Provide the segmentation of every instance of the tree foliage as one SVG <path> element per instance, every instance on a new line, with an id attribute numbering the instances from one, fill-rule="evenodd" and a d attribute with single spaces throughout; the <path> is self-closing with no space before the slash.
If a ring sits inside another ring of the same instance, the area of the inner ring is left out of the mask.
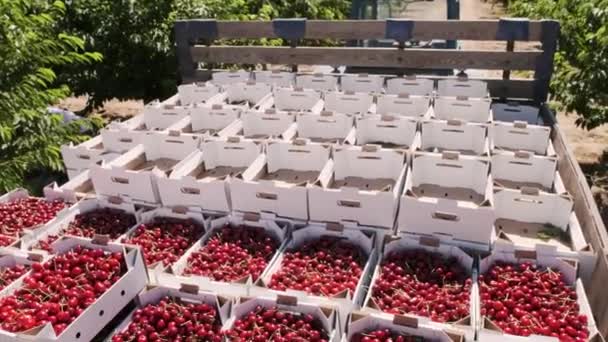
<path id="1" fill-rule="evenodd" d="M 552 96 L 561 110 L 578 113 L 577 124 L 585 128 L 590 129 L 608 122 L 608 0 L 515 0 L 510 6 L 510 11 L 516 15 L 537 18 L 553 18 L 559 20 L 561 24 L 561 34 L 556 56 L 555 71 L 551 85 Z"/>
<path id="2" fill-rule="evenodd" d="M 89 137 L 80 132 L 99 123 L 96 119 L 78 120 L 65 124 L 61 115 L 50 115 L 47 111 L 47 106 L 56 102 L 70 94 L 69 87 L 55 83 L 57 68 L 69 65 L 87 65 L 94 61 L 101 61 L 101 54 L 83 51 L 84 43 L 81 39 L 57 31 L 57 21 L 63 16 L 65 9 L 62 1 L 0 0 L 0 81 L 0 168 L 2 176 L 0 180 L 0 193 L 25 185 L 24 178 L 34 172 L 42 170 L 63 170 L 59 146 L 66 143 L 81 141 Z"/>
<path id="3" fill-rule="evenodd" d="M 87 47 L 103 54 L 105 61 L 89 66 L 78 66 L 70 68 L 64 74 L 77 95 L 85 94 L 90 96 L 89 109 L 102 105 L 104 101 L 114 98 L 123 99 L 142 99 L 146 102 L 158 98 L 166 98 L 176 92 L 177 68 L 173 44 L 173 24 L 176 19 L 205 18 L 244 20 L 270 19 L 277 17 L 302 17 L 322 19 L 343 19 L 349 10 L 350 1 L 346 0 L 139 0 L 135 1 L 117 0 L 72 0 L 67 9 L 67 16 L 63 26 L 73 34 L 85 37 Z M 260 44 L 276 44 L 276 41 L 264 40 Z"/>

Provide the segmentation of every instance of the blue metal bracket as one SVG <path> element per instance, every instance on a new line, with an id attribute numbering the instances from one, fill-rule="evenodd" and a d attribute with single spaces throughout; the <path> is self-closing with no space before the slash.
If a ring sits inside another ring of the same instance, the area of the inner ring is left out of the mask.
<path id="1" fill-rule="evenodd" d="M 412 20 L 404 19 L 387 19 L 386 21 L 385 38 L 389 39 L 393 39 L 399 42 L 403 42 L 407 41 L 411 39 L 414 26 L 414 22 Z"/>
<path id="2" fill-rule="evenodd" d="M 292 19 L 275 19 L 272 21 L 273 27 L 274 32 L 277 37 L 288 40 L 299 40 L 305 38 L 306 28 L 306 18 L 294 18 Z"/>
<path id="3" fill-rule="evenodd" d="M 519 41 L 529 41 L 529 19 L 523 18 L 501 18 L 499 21 L 497 34 L 496 35 L 496 40 Z"/>

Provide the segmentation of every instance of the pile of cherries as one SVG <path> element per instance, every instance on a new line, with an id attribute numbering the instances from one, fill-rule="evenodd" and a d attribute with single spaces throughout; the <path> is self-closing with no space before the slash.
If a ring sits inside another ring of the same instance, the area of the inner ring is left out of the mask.
<path id="1" fill-rule="evenodd" d="M 191 219 L 186 220 L 166 217 L 157 217 L 153 222 L 139 225 L 130 237 L 122 240 L 122 242 L 139 246 L 142 248 L 145 261 L 148 266 L 161 262 L 165 267 L 177 261 L 186 251 L 190 247 L 198 240 L 204 231 L 203 227 Z"/>
<path id="2" fill-rule="evenodd" d="M 11 332 L 18 332 L 26 330 L 48 323 L 52 324 L 57 335 L 61 334 L 68 326 L 73 321 L 100 296 L 121 278 L 126 270 L 123 254 L 106 252 L 101 249 L 91 249 L 78 246 L 64 254 L 58 255 L 44 264 L 37 263 L 31 264 L 31 271 L 23 280 L 22 286 L 9 296 L 0 298 L 0 329 Z"/>
<path id="3" fill-rule="evenodd" d="M 481 313 L 489 318 L 506 333 L 515 335 L 526 336 L 533 334 L 557 337 L 560 341 L 567 342 L 573 341 L 580 342 L 587 341 L 589 334 L 587 327 L 588 317 L 579 313 L 576 290 L 567 284 L 563 274 L 559 271 L 529 263 L 513 264 L 501 262 L 497 262 L 483 275 L 479 276 L 481 303 Z"/>
<path id="4" fill-rule="evenodd" d="M 17 265 L 19 264 L 9 267 L 4 267 L 0 268 L 0 290 L 4 289 L 7 286 L 27 272 L 29 267 L 26 265 Z"/>
<path id="5" fill-rule="evenodd" d="M 226 226 L 212 237 L 208 241 L 202 248 L 192 253 L 188 258 L 187 267 L 183 273 L 210 277 L 218 281 L 233 281 L 249 276 L 255 281 L 260 277 L 278 247 L 278 242 L 273 238 L 261 227 L 253 227 L 241 226 L 233 228 Z"/>
<path id="6" fill-rule="evenodd" d="M 111 342 L 144 341 L 201 341 L 222 342 L 221 325 L 217 311 L 213 306 L 203 303 L 199 304 L 182 302 L 178 299 L 165 297 L 156 304 L 149 304 L 133 313 L 131 322 L 125 330 L 113 336 Z"/>
<path id="7" fill-rule="evenodd" d="M 354 292 L 361 276 L 366 257 L 362 250 L 357 246 L 344 239 L 332 236 L 322 236 L 320 239 L 305 243 L 296 250 L 285 252 L 280 269 L 272 275 L 269 288 L 283 291 L 290 289 L 304 291 L 311 294 L 323 296 L 331 296 L 347 290 Z"/>
<path id="8" fill-rule="evenodd" d="M 378 329 L 372 331 L 357 333 L 351 337 L 350 342 L 423 342 L 427 341 L 422 337 L 408 334 L 397 333 L 388 329 Z"/>
<path id="9" fill-rule="evenodd" d="M 1 235 L 0 233 L 0 247 L 4 247 L 8 246 L 12 244 L 16 241 L 16 238 L 11 236 Z"/>
<path id="10" fill-rule="evenodd" d="M 49 201 L 40 198 L 28 197 L 29 198 L 20 199 L 5 203 L 0 203 L 0 233 L 9 236 L 16 236 L 25 229 L 46 223 L 55 217 L 59 211 L 65 208 L 65 202 L 58 200 Z"/>
<path id="11" fill-rule="evenodd" d="M 74 219 L 61 234 L 71 235 L 89 238 L 93 238 L 96 235 L 107 235 L 111 240 L 115 240 L 136 224 L 136 220 L 134 215 L 119 209 L 109 208 L 101 208 L 76 215 Z M 51 244 L 59 238 L 59 235 L 50 235 L 44 240 L 40 241 L 34 248 L 42 249 L 47 251 L 51 251 Z"/>
<path id="12" fill-rule="evenodd" d="M 372 292 L 372 298 L 375 304 L 383 311 L 394 314 L 413 314 L 430 318 L 434 321 L 441 322 L 453 322 L 466 317 L 469 313 L 469 303 L 471 286 L 472 282 L 466 270 L 461 266 L 456 258 L 446 258 L 438 253 L 433 253 L 422 250 L 403 250 L 391 253 L 385 257 L 381 264 L 380 275 L 373 285 Z"/>
<path id="13" fill-rule="evenodd" d="M 328 337 L 326 333 L 312 315 L 299 313 L 282 311 L 275 308 L 265 308 L 258 306 L 251 312 L 234 322 L 232 329 L 225 332 L 226 337 L 232 341 L 263 341 L 286 342 L 296 341 L 319 342 L 328 342 Z"/>

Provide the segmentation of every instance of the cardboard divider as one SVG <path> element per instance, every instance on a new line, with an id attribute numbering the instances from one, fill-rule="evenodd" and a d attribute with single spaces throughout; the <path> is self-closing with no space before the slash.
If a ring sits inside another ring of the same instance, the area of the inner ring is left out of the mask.
<path id="1" fill-rule="evenodd" d="M 296 301 L 298 302 L 285 301 L 278 299 L 273 299 L 262 297 L 240 297 L 233 306 L 231 312 L 231 317 L 224 326 L 223 331 L 231 329 L 237 319 L 241 319 L 250 312 L 254 311 L 258 306 L 268 309 L 275 308 L 282 311 L 304 314 L 309 314 L 313 316 L 321 326 L 327 335 L 329 342 L 339 342 L 341 333 L 337 323 L 339 319 L 336 310 L 329 306 L 321 306 L 304 302 Z"/>
<path id="2" fill-rule="evenodd" d="M 416 135 L 418 125 L 418 121 L 413 117 L 390 115 L 368 115 L 357 117 L 356 122 L 357 127 L 356 134 L 356 145 L 380 144 L 387 148 L 392 147 L 408 149 L 415 147 Z"/>
<path id="3" fill-rule="evenodd" d="M 274 298 L 278 298 L 282 296 L 293 296 L 299 301 L 304 301 L 321 305 L 331 305 L 336 307 L 339 313 L 340 321 L 342 331 L 349 313 L 360 306 L 363 302 L 367 285 L 377 258 L 376 245 L 376 232 L 348 229 L 337 229 L 333 226 L 313 224 L 293 230 L 291 238 L 283 247 L 277 257 L 251 289 L 250 295 Z M 311 294 L 304 291 L 289 289 L 282 291 L 268 288 L 273 275 L 281 269 L 285 252 L 296 251 L 304 245 L 318 240 L 325 236 L 334 237 L 346 240 L 359 248 L 366 256 L 361 275 L 354 292 L 346 291 L 330 296 L 323 296 Z"/>
<path id="4" fill-rule="evenodd" d="M 579 264 L 574 260 L 545 253 L 542 247 L 538 247 L 533 249 L 523 250 L 514 249 L 506 250 L 495 250 L 488 256 L 479 261 L 479 273 L 484 275 L 495 262 L 500 261 L 517 264 L 524 262 L 531 262 L 539 266 L 552 268 L 562 273 L 564 282 L 576 290 L 580 313 L 586 315 L 588 319 L 589 341 L 593 341 L 598 333 L 597 327 L 587 299 L 582 281 L 579 278 Z M 481 317 L 478 338 L 481 341 L 496 342 L 500 341 L 517 342 L 533 341 L 556 342 L 560 340 L 555 337 L 536 335 L 531 335 L 527 337 L 521 336 L 510 335 L 502 331 L 498 326 L 494 324 L 486 317 Z M 480 306 L 484 304 L 480 300 Z"/>
<path id="5" fill-rule="evenodd" d="M 372 291 L 381 274 L 383 259 L 393 253 L 408 250 L 422 250 L 431 253 L 437 253 L 446 258 L 455 257 L 461 266 L 468 271 L 470 276 L 474 278 L 474 258 L 455 245 L 443 244 L 437 239 L 420 236 L 415 237 L 409 236 L 394 237 L 386 238 L 373 273 L 367 294 L 363 305 L 361 311 L 367 314 L 379 315 L 393 319 L 398 319 L 399 315 L 382 312 L 376 305 L 372 297 Z M 479 318 L 477 309 L 479 297 L 477 284 L 473 282 L 470 295 L 469 304 L 469 316 L 459 321 L 451 323 L 447 323 L 433 322 L 427 317 L 418 316 L 413 313 L 407 313 L 414 319 L 427 325 L 440 329 L 455 329 L 465 336 L 467 341 L 474 341 L 475 329 Z"/>
<path id="6" fill-rule="evenodd" d="M 486 82 L 479 80 L 472 80 L 465 78 L 456 78 L 454 79 L 447 79 L 439 80 L 437 84 L 437 96 L 454 96 L 456 97 L 461 96 L 476 98 L 486 98 L 489 94 L 487 84 Z"/>
<path id="7" fill-rule="evenodd" d="M 489 160 L 485 158 L 466 156 L 461 156 L 457 153 L 446 152 L 442 154 L 430 153 L 418 153 L 414 154 L 403 192 L 400 199 L 397 227 L 399 232 L 407 232 L 433 236 L 442 239 L 470 242 L 486 246 L 485 249 L 489 249 L 489 244 L 493 242 L 495 213 L 492 189 L 492 179 L 489 173 Z"/>
<path id="8" fill-rule="evenodd" d="M 62 199 L 71 203 L 75 203 L 81 199 L 92 198 L 96 196 L 92 181 L 90 175 L 90 171 L 86 170 L 79 174 L 60 186 L 55 182 L 49 184 L 43 188 L 43 191 L 45 198 L 52 199 Z"/>
<path id="9" fill-rule="evenodd" d="M 362 334 L 364 336 L 373 331 L 380 330 L 388 330 L 392 332 L 406 337 L 406 342 L 408 337 L 422 339 L 425 341 L 444 342 L 464 342 L 469 340 L 465 338 L 464 332 L 454 329 L 443 328 L 432 326 L 419 318 L 411 316 L 398 316 L 390 317 L 389 315 L 365 313 L 356 311 L 349 316 L 346 326 L 345 334 L 343 335 L 342 342 L 350 342 L 352 338 L 358 334 Z"/>
<path id="10" fill-rule="evenodd" d="M 240 104 L 245 103 L 250 105 L 248 106 L 254 105 L 261 101 L 262 99 L 271 95 L 272 89 L 271 85 L 263 83 L 257 83 L 254 81 L 249 81 L 247 82 L 242 82 L 229 84 L 224 86 L 224 89 L 226 93 L 226 99 L 229 104 Z"/>
<path id="11" fill-rule="evenodd" d="M 55 243 L 54 247 L 56 254 L 63 254 L 77 246 L 103 250 L 109 252 L 122 254 L 127 267 L 126 271 L 117 282 L 110 287 L 88 307 L 57 337 L 50 323 L 24 332 L 12 333 L 0 329 L 0 341 L 57 341 L 61 342 L 76 341 L 90 341 L 124 308 L 136 297 L 139 291 L 145 287 L 148 280 L 142 254 L 136 249 L 120 244 L 110 243 L 102 245 L 93 243 L 91 240 L 73 237 L 64 237 Z M 22 285 L 22 279 L 18 279 L 12 288 L 10 294 Z M 47 262 L 53 262 L 51 257 Z"/>
<path id="12" fill-rule="evenodd" d="M 45 254 L 49 252 L 34 248 L 39 242 L 45 240 L 50 236 L 60 236 L 65 235 L 65 231 L 78 215 L 97 210 L 106 208 L 118 210 L 134 215 L 136 227 L 140 221 L 141 209 L 136 208 L 134 204 L 126 202 L 118 197 L 101 197 L 85 199 L 77 203 L 64 215 L 59 219 L 39 230 L 28 232 L 22 237 L 20 248 L 25 251 L 34 250 L 38 253 Z M 127 231 L 133 228 L 129 227 Z M 114 240 L 119 242 L 119 239 Z"/>
<path id="13" fill-rule="evenodd" d="M 211 238 L 220 232 L 221 229 L 228 226 L 234 229 L 253 227 L 258 227 L 262 228 L 271 236 L 275 239 L 279 246 L 272 257 L 268 262 L 267 267 L 270 267 L 289 238 L 289 232 L 290 226 L 286 222 L 267 219 L 258 215 L 253 214 L 251 215 L 232 215 L 215 218 L 208 222 L 208 229 L 205 235 L 187 250 L 185 254 L 181 256 L 179 260 L 162 272 L 156 273 L 157 282 L 162 285 L 175 286 L 185 284 L 198 286 L 201 290 L 224 294 L 232 296 L 249 296 L 251 285 L 259 279 L 253 279 L 249 276 L 230 282 L 216 281 L 211 277 L 188 274 L 185 274 L 188 264 L 188 260 L 192 254 L 204 247 Z"/>
<path id="14" fill-rule="evenodd" d="M 208 141 L 201 144 L 200 150 L 193 153 L 176 165 L 168 178 L 162 178 L 157 181 L 161 200 L 164 206 L 186 206 L 194 210 L 207 210 L 221 212 L 228 212 L 232 209 L 228 190 L 230 181 L 246 170 L 261 153 L 263 147 L 251 140 L 241 139 L 237 136 L 225 139 Z"/>
<path id="15" fill-rule="evenodd" d="M 320 115 L 311 113 L 298 113 L 296 117 L 297 129 L 297 137 L 311 140 L 312 142 L 325 143 L 350 144 L 355 144 L 355 133 L 354 120 L 353 116 L 331 112 L 322 112 Z"/>
<path id="16" fill-rule="evenodd" d="M 268 84 L 274 87 L 291 87 L 295 85 L 295 74 L 291 72 L 282 71 L 274 70 L 265 70 L 261 71 L 254 71 L 255 80 L 258 82 Z"/>
<path id="17" fill-rule="evenodd" d="M 380 148 L 376 145 L 368 145 L 361 147 L 334 147 L 333 162 L 323 170 L 315 183 L 309 187 L 309 197 L 310 219 L 317 221 L 340 222 L 347 220 L 354 221 L 361 225 L 383 227 L 388 228 L 393 227 L 398 204 L 398 198 L 405 176 L 407 156 L 405 151 Z"/>
<path id="18" fill-rule="evenodd" d="M 410 76 L 400 77 L 390 78 L 386 80 L 387 86 L 387 94 L 391 94 L 395 95 L 400 94 L 406 94 L 424 96 L 429 96 L 433 95 L 434 89 L 434 82 L 432 79 L 418 78 Z"/>
<path id="19" fill-rule="evenodd" d="M 179 103 L 185 106 L 204 102 L 212 98 L 213 96 L 217 95 L 220 91 L 219 87 L 214 85 L 210 83 L 193 83 L 189 84 L 183 84 L 178 86 L 178 91 Z"/>
<path id="20" fill-rule="evenodd" d="M 491 144 L 491 150 L 522 151 L 527 151 L 544 156 L 552 156 L 555 154 L 550 139 L 550 127 L 534 125 L 529 125 L 524 121 L 516 121 L 512 123 L 496 121 L 492 123 L 490 130 Z"/>
<path id="21" fill-rule="evenodd" d="M 475 99 L 471 99 L 464 97 L 437 97 L 434 102 L 433 113 L 432 117 L 442 120 L 455 120 L 475 122 L 486 123 L 492 121 L 493 116 L 490 107 L 491 102 L 489 98 Z"/>
<path id="22" fill-rule="evenodd" d="M 90 173 L 97 195 L 119 196 L 135 202 L 146 204 L 156 204 L 160 203 L 157 185 L 157 178 L 167 178 L 170 172 L 176 164 L 198 148 L 200 142 L 200 138 L 190 135 L 176 135 L 156 132 L 145 136 L 142 144 L 135 147 L 110 163 L 92 166 Z"/>
<path id="23" fill-rule="evenodd" d="M 381 93 L 383 89 L 384 83 L 384 77 L 379 75 L 359 74 L 358 75 L 352 74 L 343 74 L 340 79 L 340 90 L 348 92 L 373 93 Z"/>
<path id="24" fill-rule="evenodd" d="M 511 123 L 520 122 L 524 122 L 530 125 L 538 125 L 543 126 L 543 121 L 540 115 L 539 107 L 533 106 L 522 105 L 515 102 L 509 102 L 505 103 L 492 103 L 492 111 L 494 116 L 494 120 Z"/>
<path id="25" fill-rule="evenodd" d="M 300 88 L 307 89 L 311 89 L 319 91 L 334 91 L 338 89 L 338 77 L 332 75 L 316 74 L 310 74 L 308 75 L 300 75 L 296 76 L 296 86 Z"/>
<path id="26" fill-rule="evenodd" d="M 374 112 L 374 99 L 373 95 L 366 93 L 340 92 L 335 91 L 328 91 L 324 93 L 325 107 L 325 111 L 331 111 L 343 114 L 349 114 L 353 115 L 360 114 L 366 114 L 369 112 Z"/>
<path id="27" fill-rule="evenodd" d="M 457 151 L 466 155 L 489 155 L 488 128 L 486 124 L 467 122 L 463 122 L 459 120 L 428 120 L 421 122 L 421 150 L 430 152 Z"/>
<path id="28" fill-rule="evenodd" d="M 164 298 L 169 298 L 183 302 L 185 304 L 197 304 L 202 303 L 210 305 L 215 308 L 218 314 L 219 324 L 223 326 L 229 318 L 230 312 L 234 299 L 229 297 L 225 297 L 211 292 L 200 291 L 195 285 L 190 292 L 187 286 L 174 287 L 158 285 L 148 285 L 139 293 L 135 299 L 137 305 L 108 336 L 108 340 L 111 340 L 112 336 L 116 335 L 126 330 L 132 322 L 135 311 L 150 305 L 158 304 Z"/>
<path id="29" fill-rule="evenodd" d="M 385 94 L 377 96 L 376 114 L 386 115 L 385 114 L 396 116 L 404 116 L 418 118 L 429 118 L 432 112 L 430 104 L 430 97 L 428 96 L 410 95 L 402 93 L 397 95 Z"/>
<path id="30" fill-rule="evenodd" d="M 251 79 L 251 75 L 249 71 L 241 70 L 230 70 L 232 71 L 216 72 L 212 73 L 212 78 L 211 83 L 220 86 L 224 86 L 236 83 L 240 83 L 249 81 Z"/>
<path id="31" fill-rule="evenodd" d="M 273 104 L 276 111 L 308 111 L 318 113 L 323 109 L 323 101 L 320 93 L 312 89 L 292 88 L 275 88 L 273 92 L 274 95 L 273 100 Z"/>
<path id="32" fill-rule="evenodd" d="M 320 173 L 330 164 L 330 147 L 298 139 L 291 143 L 279 142 L 272 142 L 268 144 L 266 154 L 259 156 L 247 170 L 230 181 L 230 192 L 233 210 L 244 212 L 270 212 L 282 217 L 308 220 L 308 186 L 318 178 Z"/>

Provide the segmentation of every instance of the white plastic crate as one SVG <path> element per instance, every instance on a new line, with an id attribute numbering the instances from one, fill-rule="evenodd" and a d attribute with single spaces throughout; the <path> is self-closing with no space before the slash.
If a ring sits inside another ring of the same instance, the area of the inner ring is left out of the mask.
<path id="1" fill-rule="evenodd" d="M 228 212 L 232 209 L 228 192 L 228 184 L 232 178 L 245 171 L 261 153 L 261 146 L 251 140 L 240 139 L 239 137 L 232 137 L 222 140 L 215 140 L 204 142 L 200 149 L 176 165 L 168 178 L 162 178 L 157 181 L 161 200 L 164 206 L 185 206 L 190 207 L 194 210 L 198 208 L 211 211 Z"/>
<path id="2" fill-rule="evenodd" d="M 455 152 L 444 152 L 443 154 L 431 153 L 418 153 L 414 154 L 403 192 L 400 199 L 399 211 L 397 226 L 399 232 L 406 232 L 437 237 L 443 240 L 447 238 L 459 241 L 476 243 L 489 249 L 489 245 L 494 239 L 494 230 L 493 225 L 495 217 L 492 182 L 492 178 L 489 174 L 490 164 L 489 159 L 470 156 L 462 156 Z"/>
<path id="3" fill-rule="evenodd" d="M 187 135 L 174 136 L 158 132 L 144 136 L 143 144 L 138 145 L 110 163 L 99 165 L 94 165 L 91 169 L 90 173 L 97 195 L 118 196 L 137 203 L 154 205 L 160 203 L 160 199 L 157 188 L 157 178 L 166 178 L 176 164 L 198 148 L 200 141 L 198 137 Z"/>
<path id="4" fill-rule="evenodd" d="M 406 153 L 402 150 L 383 149 L 376 145 L 368 145 L 361 147 L 334 147 L 333 160 L 322 171 L 317 182 L 310 187 L 309 194 L 310 220 L 331 222 L 354 221 L 361 225 L 385 227 L 393 227 L 398 204 L 398 198 L 405 176 Z"/>
<path id="5" fill-rule="evenodd" d="M 324 111 L 319 114 L 307 113 L 298 113 L 296 117 L 297 129 L 297 137 L 310 140 L 314 142 L 324 143 L 351 144 L 355 144 L 355 129 L 353 116 L 349 115 Z"/>
<path id="6" fill-rule="evenodd" d="M 308 186 L 317 180 L 320 173 L 330 167 L 330 147 L 314 143 L 302 139 L 298 139 L 291 143 L 281 142 L 269 143 L 265 154 L 259 156 L 248 169 L 230 181 L 230 192 L 233 210 L 243 212 L 271 212 L 281 217 L 308 220 Z"/>
<path id="7" fill-rule="evenodd" d="M 358 75 L 352 74 L 343 74 L 340 79 L 341 87 L 340 87 L 342 91 L 350 92 L 371 93 L 381 93 L 383 89 L 384 83 L 384 77 L 379 75 L 359 74 Z"/>
<path id="8" fill-rule="evenodd" d="M 325 93 L 324 101 L 325 99 L 325 110 L 345 114 L 349 114 L 353 115 L 360 114 L 366 114 L 369 112 L 374 112 L 374 99 L 373 95 L 365 93 L 342 92 L 329 91 Z"/>
<path id="9" fill-rule="evenodd" d="M 488 132 L 488 128 L 487 124 L 468 122 L 463 122 L 459 120 L 426 120 L 421 122 L 421 150 L 429 152 L 458 151 L 463 154 L 470 155 L 489 155 L 489 143 L 487 138 Z"/>

